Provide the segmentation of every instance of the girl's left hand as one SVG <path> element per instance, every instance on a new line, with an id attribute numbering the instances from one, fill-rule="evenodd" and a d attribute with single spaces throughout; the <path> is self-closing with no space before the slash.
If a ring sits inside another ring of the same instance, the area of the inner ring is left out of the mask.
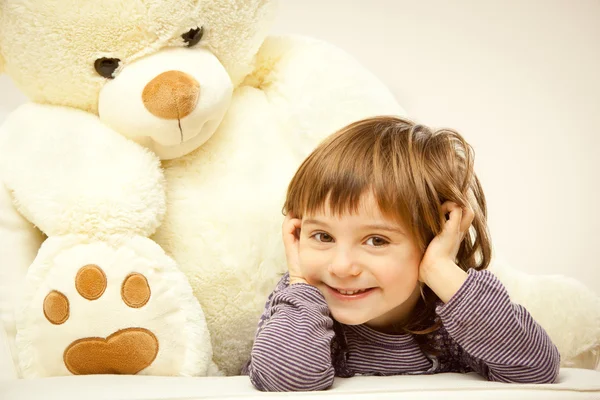
<path id="1" fill-rule="evenodd" d="M 442 204 L 442 213 L 450 215 L 444 226 L 442 232 L 433 239 L 428 246 L 420 264 L 419 271 L 419 280 L 431 287 L 429 282 L 431 274 L 437 274 L 439 268 L 443 268 L 451 263 L 455 265 L 457 253 L 463 240 L 468 232 L 474 218 L 474 213 L 469 204 L 466 208 L 462 208 L 455 203 L 449 201 Z"/>

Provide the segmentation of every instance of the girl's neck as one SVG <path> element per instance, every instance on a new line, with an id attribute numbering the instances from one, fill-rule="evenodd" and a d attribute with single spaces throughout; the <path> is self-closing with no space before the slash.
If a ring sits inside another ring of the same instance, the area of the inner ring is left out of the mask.
<path id="1" fill-rule="evenodd" d="M 418 302 L 421 295 L 421 287 L 418 283 L 408 299 L 398 306 L 388 312 L 365 323 L 365 325 L 377 331 L 390 334 L 399 333 L 405 333 L 402 328 L 414 310 Z"/>

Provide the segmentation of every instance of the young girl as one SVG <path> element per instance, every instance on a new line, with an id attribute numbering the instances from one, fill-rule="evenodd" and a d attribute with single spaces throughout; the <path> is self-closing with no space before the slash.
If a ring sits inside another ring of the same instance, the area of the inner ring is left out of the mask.
<path id="1" fill-rule="evenodd" d="M 416 374 L 475 371 L 490 381 L 550 384 L 556 380 L 559 369 L 559 353 L 548 336 L 523 307 L 511 302 L 505 288 L 486 268 L 491 259 L 491 246 L 486 224 L 486 202 L 481 186 L 473 170 L 473 150 L 458 133 L 450 130 L 433 130 L 400 118 L 378 117 L 354 123 L 327 139 L 302 164 L 289 186 L 284 210 L 287 216 L 283 225 L 283 237 L 289 270 L 269 298 L 258 328 L 250 360 L 244 369 L 257 389 L 267 391 L 323 390 L 332 386 L 334 376 Z"/>

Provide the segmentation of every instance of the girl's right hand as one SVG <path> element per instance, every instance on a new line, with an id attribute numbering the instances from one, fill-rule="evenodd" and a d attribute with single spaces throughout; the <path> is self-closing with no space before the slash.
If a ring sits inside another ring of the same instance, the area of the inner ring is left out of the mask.
<path id="1" fill-rule="evenodd" d="M 293 217 L 289 212 L 285 218 L 282 227 L 282 233 L 288 267 L 289 277 L 289 285 L 300 283 L 307 283 L 300 270 L 299 263 L 298 247 L 300 235 L 301 224 L 301 220 Z"/>

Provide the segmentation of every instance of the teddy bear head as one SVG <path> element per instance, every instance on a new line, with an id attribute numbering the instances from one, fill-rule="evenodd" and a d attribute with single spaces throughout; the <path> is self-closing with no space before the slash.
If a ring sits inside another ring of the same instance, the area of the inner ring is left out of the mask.
<path id="1" fill-rule="evenodd" d="M 97 114 L 104 123 L 123 135 L 151 149 L 162 159 L 176 158 L 192 151 L 208 140 L 218 127 L 229 106 L 233 91 L 252 70 L 254 57 L 265 38 L 274 15 L 275 0 L 0 0 L 0 67 L 30 99 L 38 103 L 71 107 Z"/>

